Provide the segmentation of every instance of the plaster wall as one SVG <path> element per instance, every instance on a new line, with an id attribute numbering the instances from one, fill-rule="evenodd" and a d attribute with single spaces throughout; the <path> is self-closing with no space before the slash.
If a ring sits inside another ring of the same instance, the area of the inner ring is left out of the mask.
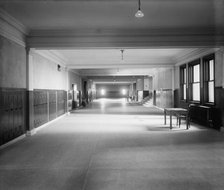
<path id="1" fill-rule="evenodd" d="M 67 71 L 65 68 L 61 67 L 61 71 L 58 71 L 57 67 L 58 63 L 54 62 L 53 61 L 46 58 L 41 55 L 37 54 L 39 53 L 32 52 L 33 60 L 33 88 L 36 89 L 50 89 L 63 90 L 67 90 Z"/>
<path id="2" fill-rule="evenodd" d="M 151 79 L 150 81 L 151 77 L 149 78 L 150 77 L 145 77 L 144 80 L 144 90 L 147 91 L 151 90 L 150 88 L 151 86 L 151 81 L 152 83 Z"/>
<path id="3" fill-rule="evenodd" d="M 166 68 L 162 69 L 158 69 L 158 70 L 154 76 L 153 79 L 153 88 L 154 90 L 165 89 L 172 89 L 172 68 Z"/>
<path id="4" fill-rule="evenodd" d="M 180 71 L 179 66 L 175 66 L 174 71 L 174 89 L 176 89 L 180 88 Z"/>
<path id="5" fill-rule="evenodd" d="M 136 90 L 139 91 L 143 91 L 144 89 L 144 78 L 138 78 L 136 81 Z"/>
<path id="6" fill-rule="evenodd" d="M 217 87 L 219 87 L 223 86 L 223 66 L 224 68 L 223 64 L 224 66 L 223 52 L 224 51 L 220 50 L 216 52 L 215 55 L 215 86 Z"/>
<path id="7" fill-rule="evenodd" d="M 82 90 L 82 82 L 81 77 L 77 74 L 73 72 L 69 71 L 68 72 L 68 90 L 72 90 L 72 84 L 77 84 L 77 90 Z"/>
<path id="8" fill-rule="evenodd" d="M 0 87 L 7 88 L 26 88 L 26 52 L 25 47 L 24 47 L 13 42 L 1 36 L 0 37 Z"/>

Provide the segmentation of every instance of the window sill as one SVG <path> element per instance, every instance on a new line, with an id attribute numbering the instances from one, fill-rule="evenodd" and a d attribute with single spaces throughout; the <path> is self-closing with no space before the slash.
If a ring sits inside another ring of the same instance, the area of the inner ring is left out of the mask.
<path id="1" fill-rule="evenodd" d="M 204 106 L 213 107 L 215 106 L 215 103 L 204 103 Z"/>
<path id="2" fill-rule="evenodd" d="M 188 102 L 191 104 L 201 105 L 199 104 L 202 102 L 198 101 L 194 101 L 192 100 Z"/>

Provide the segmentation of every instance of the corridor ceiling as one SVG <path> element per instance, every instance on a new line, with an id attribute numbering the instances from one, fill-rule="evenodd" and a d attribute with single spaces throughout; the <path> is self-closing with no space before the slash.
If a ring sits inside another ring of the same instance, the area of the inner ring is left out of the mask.
<path id="1" fill-rule="evenodd" d="M 209 48 L 218 48 L 224 44 L 224 0 L 141 0 L 142 8 L 145 16 L 139 19 L 134 16 L 138 6 L 138 0 L 0 0 L 0 7 L 4 12 L 10 15 L 17 20 L 27 37 L 27 45 L 43 53 L 45 52 L 53 54 L 64 62 L 64 65 L 71 69 L 75 69 L 84 76 L 93 75 L 149 75 L 159 68 L 171 67 L 180 62 L 183 58 L 187 58 L 197 53 L 207 52 Z M 121 60 L 121 49 L 124 49 L 124 61 Z"/>

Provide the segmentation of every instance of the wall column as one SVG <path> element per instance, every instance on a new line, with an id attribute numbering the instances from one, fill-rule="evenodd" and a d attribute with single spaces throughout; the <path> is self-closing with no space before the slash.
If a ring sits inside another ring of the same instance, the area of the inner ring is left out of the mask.
<path id="1" fill-rule="evenodd" d="M 33 83 L 33 73 L 34 75 L 33 66 L 33 58 L 31 54 L 30 53 L 31 49 L 30 48 L 26 48 L 26 80 L 27 98 L 27 113 L 26 111 L 27 119 L 27 136 L 31 136 L 31 135 L 35 134 L 34 119 L 34 100 Z"/>
<path id="2" fill-rule="evenodd" d="M 222 47 L 220 51 L 221 51 L 222 57 L 222 88 L 224 88 L 224 47 Z"/>

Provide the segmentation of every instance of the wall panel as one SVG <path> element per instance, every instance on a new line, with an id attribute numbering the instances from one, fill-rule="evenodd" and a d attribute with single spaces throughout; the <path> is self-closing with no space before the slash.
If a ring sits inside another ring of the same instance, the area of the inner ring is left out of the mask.
<path id="1" fill-rule="evenodd" d="M 58 90 L 57 93 L 57 116 L 59 116 L 65 113 L 66 112 L 65 108 L 66 110 L 66 92 L 62 90 Z"/>
<path id="2" fill-rule="evenodd" d="M 35 90 L 34 93 L 34 127 L 37 127 L 47 122 L 48 122 L 48 98 L 47 91 L 45 90 Z"/>
<path id="3" fill-rule="evenodd" d="M 222 123 L 222 126 L 224 126 L 224 89 L 221 87 L 216 87 L 215 90 L 215 96 L 216 106 L 220 111 L 220 119 Z"/>
<path id="4" fill-rule="evenodd" d="M 35 89 L 37 90 L 34 90 L 34 126 L 37 127 L 38 127 L 48 122 L 65 113 L 66 112 L 67 92 L 63 90 L 50 90 L 42 89 L 44 90 L 39 89 Z"/>
<path id="5" fill-rule="evenodd" d="M 56 112 L 57 110 L 56 102 L 57 104 L 56 97 L 56 91 L 54 90 L 50 90 L 49 92 L 48 90 L 49 96 L 49 120 L 52 120 L 56 118 L 57 116 Z"/>
<path id="6" fill-rule="evenodd" d="M 8 142 L 13 139 L 25 133 L 26 129 L 25 118 L 25 109 L 26 103 L 25 105 L 26 99 L 26 91 L 23 89 L 14 89 L 10 88 L 10 89 L 5 88 L 1 88 L 0 91 L 0 145 L 1 145 Z"/>

